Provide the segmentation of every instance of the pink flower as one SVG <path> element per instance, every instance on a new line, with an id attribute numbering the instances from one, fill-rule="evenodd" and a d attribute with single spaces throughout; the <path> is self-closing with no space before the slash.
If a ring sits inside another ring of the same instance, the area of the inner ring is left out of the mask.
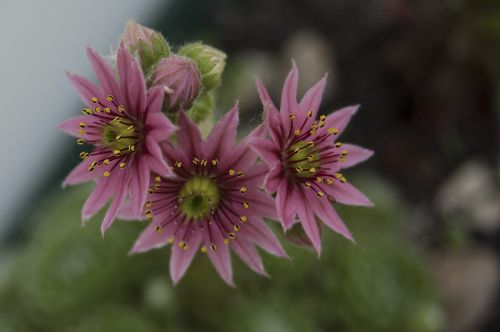
<path id="1" fill-rule="evenodd" d="M 271 169 L 265 180 L 266 189 L 271 193 L 276 193 L 277 210 L 279 218 L 285 231 L 290 229 L 294 222 L 299 221 L 319 255 L 321 248 L 320 230 L 316 221 L 316 217 L 322 220 L 327 226 L 351 240 L 352 236 L 330 203 L 335 202 L 351 205 L 372 206 L 371 201 L 347 181 L 340 171 L 363 161 L 370 157 L 374 152 L 354 145 L 335 142 L 359 107 L 353 106 L 344 108 L 327 116 L 322 115 L 316 120 L 326 80 L 326 76 L 308 90 L 299 104 L 296 97 L 297 90 L 298 72 L 295 63 L 284 84 L 279 111 L 277 110 L 263 84 L 257 79 L 257 86 L 264 109 L 266 126 L 271 139 L 255 137 L 250 143 Z"/>
<path id="2" fill-rule="evenodd" d="M 87 54 L 101 86 L 97 86 L 79 75 L 67 74 L 86 106 L 83 110 L 84 115 L 67 120 L 58 127 L 63 131 L 76 137 L 79 145 L 89 144 L 93 146 L 92 151 L 79 153 L 83 160 L 65 179 L 63 186 L 76 184 L 96 179 L 97 186 L 85 202 L 82 212 L 82 219 L 86 221 L 103 207 L 109 198 L 114 197 L 100 227 L 103 233 L 110 227 L 127 194 L 133 196 L 134 208 L 138 215 L 143 208 L 148 192 L 151 171 L 164 176 L 170 175 L 171 171 L 162 157 L 159 142 L 167 139 L 174 130 L 174 125 L 160 112 L 163 100 L 163 90 L 159 88 L 146 89 L 146 84 L 140 67 L 122 44 L 118 50 L 117 58 L 118 82 L 109 64 L 91 48 L 87 49 Z"/>
<path id="3" fill-rule="evenodd" d="M 134 21 L 129 21 L 126 26 L 123 34 L 121 40 L 126 46 L 136 51 L 139 47 L 139 42 L 144 41 L 147 45 L 152 46 L 152 40 L 151 42 L 153 36 L 156 32 L 153 30 L 143 26 Z"/>
<path id="4" fill-rule="evenodd" d="M 226 283 L 233 285 L 230 248 L 251 268 L 258 273 L 266 275 L 261 258 L 256 249 L 256 245 L 275 255 L 285 257 L 286 255 L 275 236 L 263 221 L 263 217 L 276 217 L 275 203 L 272 197 L 259 189 L 268 168 L 264 165 L 256 164 L 257 155 L 247 146 L 247 140 L 262 133 L 262 127 L 258 128 L 240 144 L 235 144 L 236 132 L 238 121 L 238 111 L 236 106 L 216 124 L 207 140 L 202 140 L 200 132 L 196 126 L 182 111 L 179 115 L 179 128 L 176 147 L 164 142 L 163 151 L 176 176 L 171 178 L 155 177 L 151 183 L 151 194 L 146 204 L 146 215 L 154 219 L 140 236 L 133 247 L 132 252 L 142 252 L 171 243 L 170 272 L 174 284 L 178 283 L 190 264 L 196 252 L 200 249 L 202 253 L 206 253 L 217 271 Z"/>

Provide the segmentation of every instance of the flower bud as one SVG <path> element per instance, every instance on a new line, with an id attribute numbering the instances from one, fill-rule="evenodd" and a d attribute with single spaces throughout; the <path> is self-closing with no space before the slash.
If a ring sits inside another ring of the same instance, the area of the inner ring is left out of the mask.
<path id="1" fill-rule="evenodd" d="M 152 75 L 152 86 L 162 86 L 165 91 L 164 107 L 168 113 L 173 113 L 182 110 L 188 110 L 198 95 L 201 87 L 201 77 L 195 62 L 188 58 L 182 56 L 174 55 L 160 61 L 156 67 Z"/>
<path id="2" fill-rule="evenodd" d="M 160 33 L 141 25 L 134 21 L 129 21 L 122 36 L 121 40 L 131 52 L 133 54 L 139 57 L 144 74 L 149 75 L 153 69 L 160 60 L 169 56 L 170 54 L 170 48 L 167 42 Z"/>
<path id="3" fill-rule="evenodd" d="M 215 108 L 215 103 L 214 98 L 211 92 L 208 92 L 203 94 L 197 98 L 194 104 L 188 112 L 188 115 L 194 122 L 199 123 L 205 121 L 213 112 L 214 106 Z"/>
<path id="4" fill-rule="evenodd" d="M 193 59 L 196 63 L 201 74 L 203 86 L 206 90 L 210 90 L 216 87 L 220 84 L 222 74 L 225 66 L 226 54 L 219 50 L 210 46 L 198 42 L 194 43 L 188 44 L 181 48 L 178 53 Z"/>
<path id="5" fill-rule="evenodd" d="M 314 247 L 308 236 L 305 232 L 303 228 L 300 223 L 295 223 L 285 234 L 285 239 L 289 242 L 299 246 L 311 249 L 314 249 Z M 321 234 L 321 225 L 318 225 L 318 227 Z"/>

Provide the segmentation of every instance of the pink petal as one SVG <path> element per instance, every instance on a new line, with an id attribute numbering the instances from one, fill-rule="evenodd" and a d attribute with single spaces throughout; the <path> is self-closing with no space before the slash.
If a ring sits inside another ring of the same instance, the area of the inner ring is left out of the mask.
<path id="1" fill-rule="evenodd" d="M 276 203 L 278 215 L 284 230 L 288 230 L 292 226 L 293 222 L 293 217 L 296 206 L 296 203 L 292 196 L 293 194 L 293 189 L 287 180 L 281 182 L 281 184 L 278 189 L 276 197 Z"/>
<path id="2" fill-rule="evenodd" d="M 278 189 L 280 185 L 283 180 L 282 170 L 282 166 L 281 162 L 276 162 L 271 168 L 267 175 L 266 176 L 264 182 L 267 192 L 271 193 L 275 193 Z"/>
<path id="3" fill-rule="evenodd" d="M 165 140 L 170 137 L 170 135 L 174 132 L 176 128 L 164 114 L 160 112 L 155 113 L 148 114 L 147 121 L 147 125 L 151 128 L 148 134 L 152 136 L 155 140 L 160 142 Z"/>
<path id="4" fill-rule="evenodd" d="M 106 214 L 101 225 L 101 230 L 103 237 L 106 231 L 112 224 L 124 200 L 127 187 L 130 179 L 129 174 L 129 170 L 125 168 L 125 174 L 115 175 L 112 172 L 112 176 L 119 176 L 119 177 L 115 186 L 114 198 L 108 209 Z"/>
<path id="5" fill-rule="evenodd" d="M 229 245 L 224 244 L 222 236 L 218 230 L 214 230 L 214 227 L 211 227 L 213 231 L 212 232 L 216 246 L 216 251 L 209 249 L 207 252 L 208 256 L 216 270 L 223 280 L 230 286 L 234 287 L 232 275 L 232 267 L 229 252 Z M 204 244 L 210 249 L 210 243 Z"/>
<path id="6" fill-rule="evenodd" d="M 280 123 L 279 114 L 270 104 L 264 104 L 264 112 L 263 117 L 270 136 L 274 143 L 281 146 L 281 141 L 285 139 L 285 137 L 281 138 L 281 127 Z"/>
<path id="7" fill-rule="evenodd" d="M 261 220 L 256 218 L 250 218 L 250 220 L 248 223 L 241 227 L 241 232 L 245 234 L 250 239 L 261 247 L 268 252 L 276 256 L 281 257 L 288 257 L 286 253 L 282 247 L 280 243 L 268 226 Z"/>
<path id="8" fill-rule="evenodd" d="M 230 158 L 221 159 L 220 168 L 226 170 L 231 168 L 236 169 L 242 169 L 247 168 L 249 164 L 253 164 L 257 157 L 256 153 L 249 147 L 249 142 L 252 138 L 257 137 L 261 137 L 265 132 L 265 126 L 259 125 L 242 140 L 233 150 L 231 154 Z"/>
<path id="9" fill-rule="evenodd" d="M 137 158 L 134 163 L 128 166 L 132 168 L 132 175 L 130 182 L 130 190 L 133 202 L 133 210 L 136 216 L 139 216 L 143 210 L 147 197 L 150 179 L 150 170 L 148 164 L 144 158 Z"/>
<path id="10" fill-rule="evenodd" d="M 82 116 L 73 117 L 68 119 L 64 121 L 58 125 L 58 128 L 65 133 L 75 137 L 82 137 L 82 135 L 78 133 L 82 129 L 80 126 L 81 121 L 87 125 L 88 125 L 94 122 L 94 121 L 91 117 L 84 115 L 80 115 Z"/>
<path id="11" fill-rule="evenodd" d="M 76 89 L 80 96 L 83 102 L 89 107 L 94 107 L 94 105 L 91 101 L 92 97 L 96 97 L 100 100 L 104 100 L 103 96 L 99 88 L 93 83 L 87 79 L 81 76 L 75 74 L 71 74 L 67 72 L 67 75 L 72 85 Z"/>
<path id="12" fill-rule="evenodd" d="M 256 80 L 256 84 L 258 93 L 260 98 L 263 105 L 269 105 L 271 109 L 275 111 L 276 112 L 278 111 L 271 98 L 267 90 L 261 80 L 257 79 Z"/>
<path id="13" fill-rule="evenodd" d="M 340 162 L 340 168 L 342 169 L 351 167 L 368 159 L 373 155 L 373 151 L 368 149 L 362 148 L 355 145 L 347 144 L 342 144 L 342 150 L 348 151 L 345 162 Z"/>
<path id="14" fill-rule="evenodd" d="M 267 272 L 266 272 L 261 258 L 255 247 L 252 243 L 239 239 L 237 239 L 231 243 L 231 247 L 246 265 L 247 265 L 256 272 L 264 276 L 268 276 Z"/>
<path id="15" fill-rule="evenodd" d="M 153 137 L 149 136 L 146 139 L 146 147 L 149 153 L 142 156 L 146 159 L 149 166 L 152 171 L 162 176 L 166 177 L 171 175 L 171 170 L 167 164 L 164 159 L 160 148 L 158 144 Z"/>
<path id="16" fill-rule="evenodd" d="M 202 142 L 201 134 L 199 130 L 197 125 L 191 120 L 188 117 L 183 111 L 179 113 L 178 123 L 179 129 L 177 133 L 177 137 L 178 145 L 184 152 L 187 156 L 197 156 L 200 160 L 204 158 L 203 148 L 200 143 Z"/>
<path id="17" fill-rule="evenodd" d="M 151 87 L 147 92 L 147 104 L 146 113 L 150 115 L 150 116 L 157 113 L 161 113 L 164 97 L 164 92 L 162 88 L 160 87 Z M 172 125 L 169 120 L 170 126 L 172 126 Z"/>
<path id="18" fill-rule="evenodd" d="M 333 207 L 331 202 L 327 199 L 323 198 L 318 198 L 314 192 L 308 191 L 306 195 L 310 207 L 314 212 L 328 227 L 352 241 L 354 241 L 351 234 L 346 226 L 338 215 Z"/>
<path id="19" fill-rule="evenodd" d="M 95 51 L 90 48 L 87 48 L 87 55 L 95 73 L 100 83 L 102 89 L 105 93 L 113 95 L 117 100 L 123 100 L 121 90 L 116 80 L 112 69 L 110 65 Z"/>
<path id="20" fill-rule="evenodd" d="M 297 100 L 298 71 L 294 62 L 292 68 L 288 75 L 283 87 L 281 98 L 280 111 L 281 122 L 286 135 L 288 135 L 290 126 L 290 113 L 297 113 L 298 109 Z"/>
<path id="21" fill-rule="evenodd" d="M 100 175 L 99 173 L 89 171 L 88 169 L 93 160 L 92 158 L 88 158 L 88 159 L 81 161 L 70 173 L 66 178 L 63 183 L 63 188 L 67 185 L 73 185 L 89 181 L 94 179 Z"/>
<path id="22" fill-rule="evenodd" d="M 300 196 L 302 197 L 302 203 L 296 205 L 297 214 L 300 220 L 302 227 L 312 243 L 319 257 L 321 250 L 321 235 L 315 218 L 313 209 L 309 206 L 306 206 L 307 202 L 306 200 L 305 193 L 302 192 Z"/>
<path id="23" fill-rule="evenodd" d="M 359 105 L 352 106 L 346 107 L 334 112 L 326 117 L 325 121 L 324 132 L 330 128 L 337 128 L 339 131 L 336 137 L 340 136 L 340 135 L 344 130 L 348 124 L 352 116 L 356 113 L 359 108 Z"/>
<path id="24" fill-rule="evenodd" d="M 312 123 L 316 118 L 318 111 L 322 98 L 326 82 L 327 74 L 312 87 L 308 90 L 301 101 L 299 105 L 300 111 L 298 117 L 300 124 L 307 116 L 307 112 L 312 110 L 312 115 L 309 121 Z"/>
<path id="25" fill-rule="evenodd" d="M 266 139 L 256 137 L 249 141 L 250 146 L 253 148 L 268 165 L 272 165 L 280 161 L 280 153 L 272 142 Z"/>
<path id="26" fill-rule="evenodd" d="M 176 245 L 173 245 L 171 249 L 171 254 L 169 268 L 172 281 L 175 286 L 184 275 L 199 247 L 201 239 L 201 233 L 197 229 L 191 236 L 188 245 L 187 249 L 183 249 Z"/>
<path id="27" fill-rule="evenodd" d="M 162 228 L 160 232 L 156 231 L 157 223 L 151 222 L 146 228 L 140 235 L 134 244 L 133 248 L 131 249 L 130 254 L 145 252 L 155 248 L 159 248 L 167 245 L 169 237 L 172 235 L 173 229 L 177 227 L 172 223 Z"/>
<path id="28" fill-rule="evenodd" d="M 218 121 L 205 141 L 205 145 L 208 151 L 206 157 L 208 159 L 220 158 L 220 156 L 228 154 L 235 144 L 237 128 L 239 119 L 238 106 L 236 105 Z"/>
<path id="29" fill-rule="evenodd" d="M 344 204 L 349 205 L 362 206 L 373 207 L 373 203 L 361 192 L 349 183 L 342 183 L 337 181 L 332 185 L 328 186 L 323 184 L 322 188 L 338 202 Z"/>
<path id="30" fill-rule="evenodd" d="M 147 98 L 146 85 L 142 71 L 138 62 L 132 58 L 129 52 L 123 44 L 121 44 L 117 52 L 117 65 L 120 81 L 121 88 L 125 95 L 127 101 L 128 111 L 134 114 L 138 115 L 145 111 L 146 109 Z"/>
<path id="31" fill-rule="evenodd" d="M 108 178 L 99 178 L 96 187 L 93 192 L 89 195 L 84 204 L 82 211 L 82 221 L 85 222 L 98 212 L 106 203 L 113 193 L 113 187 L 110 182 Z"/>

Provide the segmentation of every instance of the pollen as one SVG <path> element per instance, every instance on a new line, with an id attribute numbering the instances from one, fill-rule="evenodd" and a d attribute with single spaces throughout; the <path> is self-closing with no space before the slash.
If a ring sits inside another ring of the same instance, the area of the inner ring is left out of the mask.
<path id="1" fill-rule="evenodd" d="M 172 244 L 174 242 L 174 238 L 175 237 L 171 236 L 167 239 L 167 243 L 170 244 Z"/>
<path id="2" fill-rule="evenodd" d="M 300 129 L 296 129 L 294 132 L 295 135 L 298 136 L 301 134 L 301 130 Z"/>
<path id="3" fill-rule="evenodd" d="M 85 144 L 85 140 L 83 139 L 79 139 L 75 142 L 79 145 L 84 145 Z"/>
<path id="4" fill-rule="evenodd" d="M 162 230 L 162 227 L 158 225 L 158 226 L 155 227 L 155 232 L 158 233 Z"/>
<path id="5" fill-rule="evenodd" d="M 246 193 L 247 191 L 247 187 L 246 186 L 242 186 L 240 189 L 241 194 L 242 193 Z"/>
<path id="6" fill-rule="evenodd" d="M 86 126 L 85 122 L 80 122 L 79 125 L 80 128 L 85 128 Z"/>
<path id="7" fill-rule="evenodd" d="M 92 97 L 91 100 L 93 103 L 97 103 L 98 102 L 98 98 L 96 97 Z"/>
<path id="8" fill-rule="evenodd" d="M 119 165 L 120 168 L 123 169 L 126 167 L 126 163 L 125 162 L 121 162 Z"/>
<path id="9" fill-rule="evenodd" d="M 241 216 L 239 217 L 241 218 L 239 218 L 242 223 L 246 223 L 247 221 L 247 217 L 243 215 Z"/>
<path id="10" fill-rule="evenodd" d="M 246 210 L 247 209 L 250 207 L 250 203 L 248 202 L 243 202 L 243 206 Z"/>
<path id="11" fill-rule="evenodd" d="M 236 173 L 236 171 L 232 169 L 231 168 L 228 172 L 228 173 L 230 176 L 234 176 Z"/>
<path id="12" fill-rule="evenodd" d="M 113 96 L 112 95 L 108 95 L 107 98 L 108 101 L 111 102 L 113 101 Z"/>
<path id="13" fill-rule="evenodd" d="M 109 165 L 110 164 L 110 160 L 108 159 L 106 159 L 103 161 L 104 165 Z"/>
<path id="14" fill-rule="evenodd" d="M 211 162 L 213 166 L 217 166 L 219 162 L 218 159 L 213 159 Z"/>
<path id="15" fill-rule="evenodd" d="M 109 177 L 110 176 L 110 172 L 109 171 L 105 171 L 103 174 L 104 177 Z"/>
<path id="16" fill-rule="evenodd" d="M 336 128 L 329 128 L 328 131 L 329 134 L 334 135 L 335 135 L 339 133 L 339 130 Z"/>
<path id="17" fill-rule="evenodd" d="M 159 182 L 157 183 L 161 182 L 161 177 L 160 176 L 156 176 L 155 178 L 155 182 Z"/>
<path id="18" fill-rule="evenodd" d="M 324 193 L 320 191 L 318 191 L 317 194 L 318 197 L 323 198 L 324 197 Z"/>
<path id="19" fill-rule="evenodd" d="M 181 168 L 182 166 L 182 162 L 178 161 L 177 162 L 176 160 L 175 165 L 177 168 Z"/>
<path id="20" fill-rule="evenodd" d="M 89 157 L 89 153 L 87 152 L 81 152 L 79 155 L 81 159 L 85 160 L 86 159 Z"/>
<path id="21" fill-rule="evenodd" d="M 119 156 L 121 153 L 121 151 L 117 149 L 113 151 L 113 153 L 115 156 Z"/>
<path id="22" fill-rule="evenodd" d="M 296 119 L 296 115 L 292 113 L 291 115 L 290 113 L 290 118 L 291 120 L 295 120 Z"/>
<path id="23" fill-rule="evenodd" d="M 207 253 L 207 251 L 208 251 L 206 246 L 202 245 L 204 246 L 201 246 L 200 251 L 203 253 Z"/>
<path id="24" fill-rule="evenodd" d="M 307 110 L 307 117 L 310 117 L 308 118 L 312 117 L 313 113 L 310 109 L 308 112 Z"/>

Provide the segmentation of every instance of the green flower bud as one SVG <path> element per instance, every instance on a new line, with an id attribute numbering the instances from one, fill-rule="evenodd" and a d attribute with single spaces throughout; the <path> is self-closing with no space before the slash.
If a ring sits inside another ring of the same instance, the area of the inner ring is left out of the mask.
<path id="1" fill-rule="evenodd" d="M 225 66 L 226 54 L 217 49 L 199 42 L 195 42 L 186 45 L 181 48 L 178 53 L 185 56 L 189 57 L 195 61 L 202 75 L 202 83 L 206 91 L 216 88 L 220 83 L 222 74 Z"/>
<path id="2" fill-rule="evenodd" d="M 199 123 L 207 119 L 212 113 L 215 105 L 214 98 L 211 93 L 206 93 L 197 98 L 192 108 L 188 111 L 188 115 L 191 119 L 197 123 Z"/>
<path id="3" fill-rule="evenodd" d="M 169 45 L 165 39 L 160 33 L 141 25 L 134 21 L 129 21 L 123 34 L 121 40 L 128 48 L 131 52 L 139 57 L 143 71 L 146 76 L 150 74 L 158 62 L 162 59 L 168 57 L 171 53 Z"/>

